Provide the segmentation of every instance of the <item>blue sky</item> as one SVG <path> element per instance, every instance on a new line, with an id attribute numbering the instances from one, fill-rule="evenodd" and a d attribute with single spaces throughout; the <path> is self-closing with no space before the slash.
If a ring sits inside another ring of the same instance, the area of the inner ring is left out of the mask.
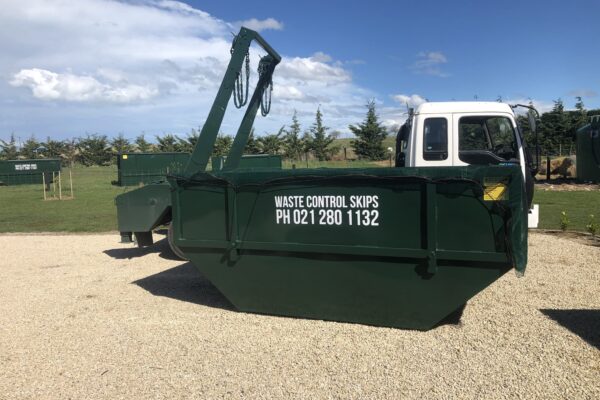
<path id="1" fill-rule="evenodd" d="M 0 15 L 0 136 L 5 141 L 12 132 L 24 139 L 30 136 L 64 138 L 96 133 L 112 136 L 121 132 L 131 139 L 143 132 L 149 137 L 168 132 L 184 135 L 202 124 L 228 61 L 230 34 L 244 24 L 259 31 L 285 58 L 276 71 L 272 113 L 266 118 L 257 117 L 257 134 L 274 131 L 289 122 L 295 109 L 305 129 L 312 121 L 317 107 L 321 106 L 327 125 L 347 135 L 347 124 L 361 121 L 367 100 L 375 98 L 381 119 L 390 127 L 403 121 L 407 101 L 412 105 L 427 100 L 494 100 L 499 96 L 508 102 L 532 100 L 542 110 L 549 109 L 553 99 L 562 98 L 568 108 L 573 107 L 575 95 L 581 95 L 588 108 L 600 107 L 600 54 L 598 50 L 600 3 L 596 1 L 535 1 L 513 2 L 456 1 L 400 2 L 304 1 L 300 3 L 281 1 L 139 1 L 81 0 L 74 2 L 54 0 L 5 0 Z M 233 134 L 241 114 L 231 106 L 222 131 Z M 251 53 L 254 68 L 260 52 L 256 48 Z"/>

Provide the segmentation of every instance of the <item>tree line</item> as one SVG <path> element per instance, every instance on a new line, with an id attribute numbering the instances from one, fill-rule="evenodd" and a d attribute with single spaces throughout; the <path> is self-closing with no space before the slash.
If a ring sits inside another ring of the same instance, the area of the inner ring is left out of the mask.
<path id="1" fill-rule="evenodd" d="M 0 159 L 16 159 L 61 158 L 65 164 L 79 163 L 86 166 L 97 165 L 108 165 L 115 162 L 117 154 L 131 152 L 192 152 L 197 142 L 200 130 L 192 129 L 188 136 L 182 137 L 170 133 L 160 136 L 155 136 L 155 143 L 150 142 L 143 133 L 131 141 L 122 134 L 112 138 L 105 135 L 91 134 L 74 139 L 54 140 L 49 137 L 44 141 L 39 141 L 33 136 L 19 145 L 13 133 L 8 141 L 0 140 Z M 304 131 L 295 112 L 288 127 L 283 125 L 276 133 L 268 133 L 257 138 L 253 128 L 245 149 L 245 154 L 278 154 L 289 160 L 304 160 L 309 157 L 321 161 L 331 160 L 342 150 L 336 142 L 339 133 L 325 126 L 320 108 L 316 111 L 314 123 Z M 562 99 L 555 100 L 552 110 L 541 115 L 538 125 L 538 132 L 542 154 L 554 155 L 559 153 L 566 154 L 573 152 L 576 130 L 587 123 L 589 116 L 600 114 L 600 109 L 586 110 L 581 97 L 576 97 L 575 110 L 566 111 Z M 349 142 L 356 158 L 373 161 L 386 159 L 389 155 L 382 144 L 387 136 L 395 133 L 383 126 L 377 115 L 375 103 L 371 101 L 366 104 L 367 111 L 363 121 L 355 125 L 348 125 L 355 138 Z M 233 142 L 233 137 L 220 133 L 214 144 L 212 156 L 222 156 L 228 154 Z M 520 115 L 517 119 L 523 128 L 527 142 L 532 146 L 536 140 L 530 131 L 527 117 Z"/>
<path id="2" fill-rule="evenodd" d="M 542 155 L 569 155 L 574 153 L 575 149 L 576 134 L 577 130 L 587 124 L 591 115 L 600 115 L 600 109 L 587 110 L 583 102 L 581 97 L 575 97 L 575 110 L 565 110 L 564 102 L 560 98 L 553 101 L 553 108 L 549 111 L 541 114 L 537 127 L 540 148 Z M 516 118 L 523 129 L 527 143 L 532 147 L 535 145 L 535 137 L 532 135 L 527 117 L 521 115 Z"/>
<path id="3" fill-rule="evenodd" d="M 13 133 L 8 141 L 0 140 L 0 159 L 10 160 L 17 159 L 60 158 L 66 164 L 78 163 L 86 166 L 97 165 L 107 165 L 114 163 L 118 154 L 132 152 L 192 152 L 199 138 L 200 129 L 193 129 L 184 138 L 170 133 L 155 137 L 154 143 L 150 142 L 143 133 L 130 141 L 122 133 L 110 139 L 107 135 L 91 134 L 74 139 L 56 140 L 49 137 L 44 141 L 38 141 L 34 135 L 19 145 Z M 316 111 L 314 123 L 304 131 L 295 112 L 288 127 L 283 126 L 275 133 L 270 133 L 257 137 L 252 129 L 245 150 L 245 154 L 278 154 L 289 160 L 304 160 L 308 157 L 321 161 L 331 160 L 340 150 L 340 146 L 334 143 L 339 133 L 325 126 L 320 108 Z M 374 102 L 367 104 L 368 110 L 367 117 L 363 123 L 349 126 L 358 138 L 351 142 L 357 157 L 374 160 L 386 158 L 382 143 L 388 133 L 378 120 Z M 222 156 L 228 153 L 233 143 L 233 137 L 221 133 L 216 140 L 212 152 L 212 156 Z"/>

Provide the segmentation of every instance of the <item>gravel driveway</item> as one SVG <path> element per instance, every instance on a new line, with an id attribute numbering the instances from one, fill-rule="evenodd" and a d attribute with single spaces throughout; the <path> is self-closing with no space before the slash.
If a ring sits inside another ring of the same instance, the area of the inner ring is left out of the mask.
<path id="1" fill-rule="evenodd" d="M 416 398 L 521 398 L 600 399 L 600 248 L 541 234 L 530 234 L 530 262 L 524 279 L 511 272 L 469 302 L 460 325 L 444 325 L 427 332 L 410 331 L 349 324 L 247 314 L 233 311 L 225 298 L 189 264 L 170 259 L 164 241 L 156 248 L 145 252 L 117 242 L 118 235 L 0 235 L 0 399 L 107 399 L 316 398 L 397 399 Z"/>

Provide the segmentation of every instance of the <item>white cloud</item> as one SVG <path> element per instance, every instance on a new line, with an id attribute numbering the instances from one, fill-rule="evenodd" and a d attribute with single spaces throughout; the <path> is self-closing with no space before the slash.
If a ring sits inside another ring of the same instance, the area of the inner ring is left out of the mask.
<path id="1" fill-rule="evenodd" d="M 185 133 L 202 123 L 207 114 L 230 58 L 231 33 L 237 23 L 224 21 L 185 3 L 174 1 L 52 0 L 4 0 L 0 15 L 0 103 L 7 106 L 0 107 L 0 129 L 7 132 L 16 131 L 36 132 L 40 136 L 57 132 L 68 135 L 77 135 L 89 131 L 111 134 L 117 131 L 129 132 L 133 135 L 142 131 L 152 135 L 168 131 Z M 268 118 L 257 118 L 257 134 L 270 131 L 290 122 L 295 109 L 304 127 L 312 123 L 316 109 L 320 105 L 325 115 L 325 123 L 333 129 L 343 130 L 364 116 L 364 105 L 373 93 L 353 83 L 351 74 L 344 64 L 317 49 L 311 56 L 285 55 L 275 72 L 272 111 Z M 230 106 L 224 122 L 223 131 L 233 133 L 241 113 Z M 258 24 L 250 27 L 258 30 L 281 29 L 284 24 L 271 18 L 253 20 Z M 258 57 L 264 51 L 251 48 L 251 87 L 256 82 Z M 36 119 L 27 118 L 34 111 Z"/>
<path id="2" fill-rule="evenodd" d="M 447 63 L 447 59 L 445 55 L 440 52 L 420 52 L 419 57 L 427 63 L 435 63 L 433 64 Z"/>
<path id="3" fill-rule="evenodd" d="M 415 108 L 421 104 L 427 102 L 427 99 L 417 94 L 408 95 L 404 94 L 398 94 L 392 96 L 393 100 L 399 103 L 403 106 L 407 106 L 411 108 Z"/>
<path id="4" fill-rule="evenodd" d="M 284 27 L 283 23 L 273 18 L 269 18 L 261 20 L 255 18 L 244 20 L 245 21 L 239 21 L 236 25 L 244 26 L 244 27 L 260 32 L 266 30 L 282 30 Z"/>
<path id="5" fill-rule="evenodd" d="M 438 51 L 432 52 L 421 52 L 417 54 L 417 59 L 410 68 L 416 73 L 421 74 L 431 75 L 441 77 L 447 77 L 450 75 L 443 71 L 440 67 L 448 62 L 447 57 L 442 53 Z"/>
<path id="6" fill-rule="evenodd" d="M 31 89 L 34 97 L 43 100 L 61 100 L 79 102 L 87 102 L 92 101 L 126 103 L 147 100 L 157 95 L 159 91 L 155 88 L 123 83 L 116 85 L 105 84 L 90 76 L 80 76 L 72 74 L 60 74 L 42 69 L 33 69 L 24 69 L 16 74 L 10 84 L 16 87 L 27 87 Z"/>
<path id="7" fill-rule="evenodd" d="M 158 7 L 166 10 L 175 11 L 179 13 L 184 14 L 199 16 L 203 18 L 211 18 L 209 14 L 203 11 L 196 9 L 185 3 L 179 1 L 167 0 L 150 1 L 150 3 Z"/>
<path id="8" fill-rule="evenodd" d="M 415 108 L 429 100 L 418 94 L 413 94 L 409 95 L 405 94 L 398 94 L 390 96 L 398 105 L 393 107 L 385 106 L 380 108 L 380 114 L 383 125 L 387 127 L 390 132 L 396 132 L 402 124 L 406 121 L 408 114 L 408 108 Z"/>
<path id="9" fill-rule="evenodd" d="M 296 86 L 275 85 L 273 94 L 276 99 L 281 100 L 300 100 L 306 97 Z"/>
<path id="10" fill-rule="evenodd" d="M 333 84 L 346 83 L 351 81 L 351 76 L 349 71 L 337 65 L 333 65 L 324 60 L 332 61 L 330 57 L 322 53 L 317 53 L 310 57 L 303 57 L 284 58 L 277 68 L 277 75 L 279 75 L 284 79 L 293 79 L 300 80 L 305 82 L 310 81 L 316 81 L 325 82 L 329 84 Z"/>
<path id="11" fill-rule="evenodd" d="M 332 57 L 329 55 L 319 51 L 319 52 L 314 53 L 311 57 L 312 60 L 316 62 L 327 63 L 333 61 Z"/>

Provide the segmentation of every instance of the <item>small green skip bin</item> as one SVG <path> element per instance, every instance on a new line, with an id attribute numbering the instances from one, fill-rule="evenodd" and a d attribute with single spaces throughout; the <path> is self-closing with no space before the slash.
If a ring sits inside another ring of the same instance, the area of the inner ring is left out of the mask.
<path id="1" fill-rule="evenodd" d="M 33 184 L 52 183 L 53 179 L 53 174 L 61 171 L 61 159 L 24 159 L 22 160 L 10 160 L 0 161 L 0 186 L 5 185 L 24 185 Z"/>
<path id="2" fill-rule="evenodd" d="M 191 177 L 170 177 L 175 243 L 192 263 L 241 311 L 361 323 L 382 326 L 425 330 L 431 328 L 513 267 L 524 273 L 527 257 L 527 218 L 522 176 L 518 166 L 470 166 L 439 168 L 342 169 L 237 171 L 195 174 Z M 484 200 L 484 185 L 487 180 L 506 182 L 507 191 L 501 200 Z"/>
<path id="3" fill-rule="evenodd" d="M 147 184 L 163 180 L 168 173 L 180 173 L 188 161 L 190 154 L 188 153 L 175 152 L 147 153 L 135 153 L 121 153 L 117 155 L 117 180 L 112 183 L 118 186 L 134 186 L 142 184 Z"/>

